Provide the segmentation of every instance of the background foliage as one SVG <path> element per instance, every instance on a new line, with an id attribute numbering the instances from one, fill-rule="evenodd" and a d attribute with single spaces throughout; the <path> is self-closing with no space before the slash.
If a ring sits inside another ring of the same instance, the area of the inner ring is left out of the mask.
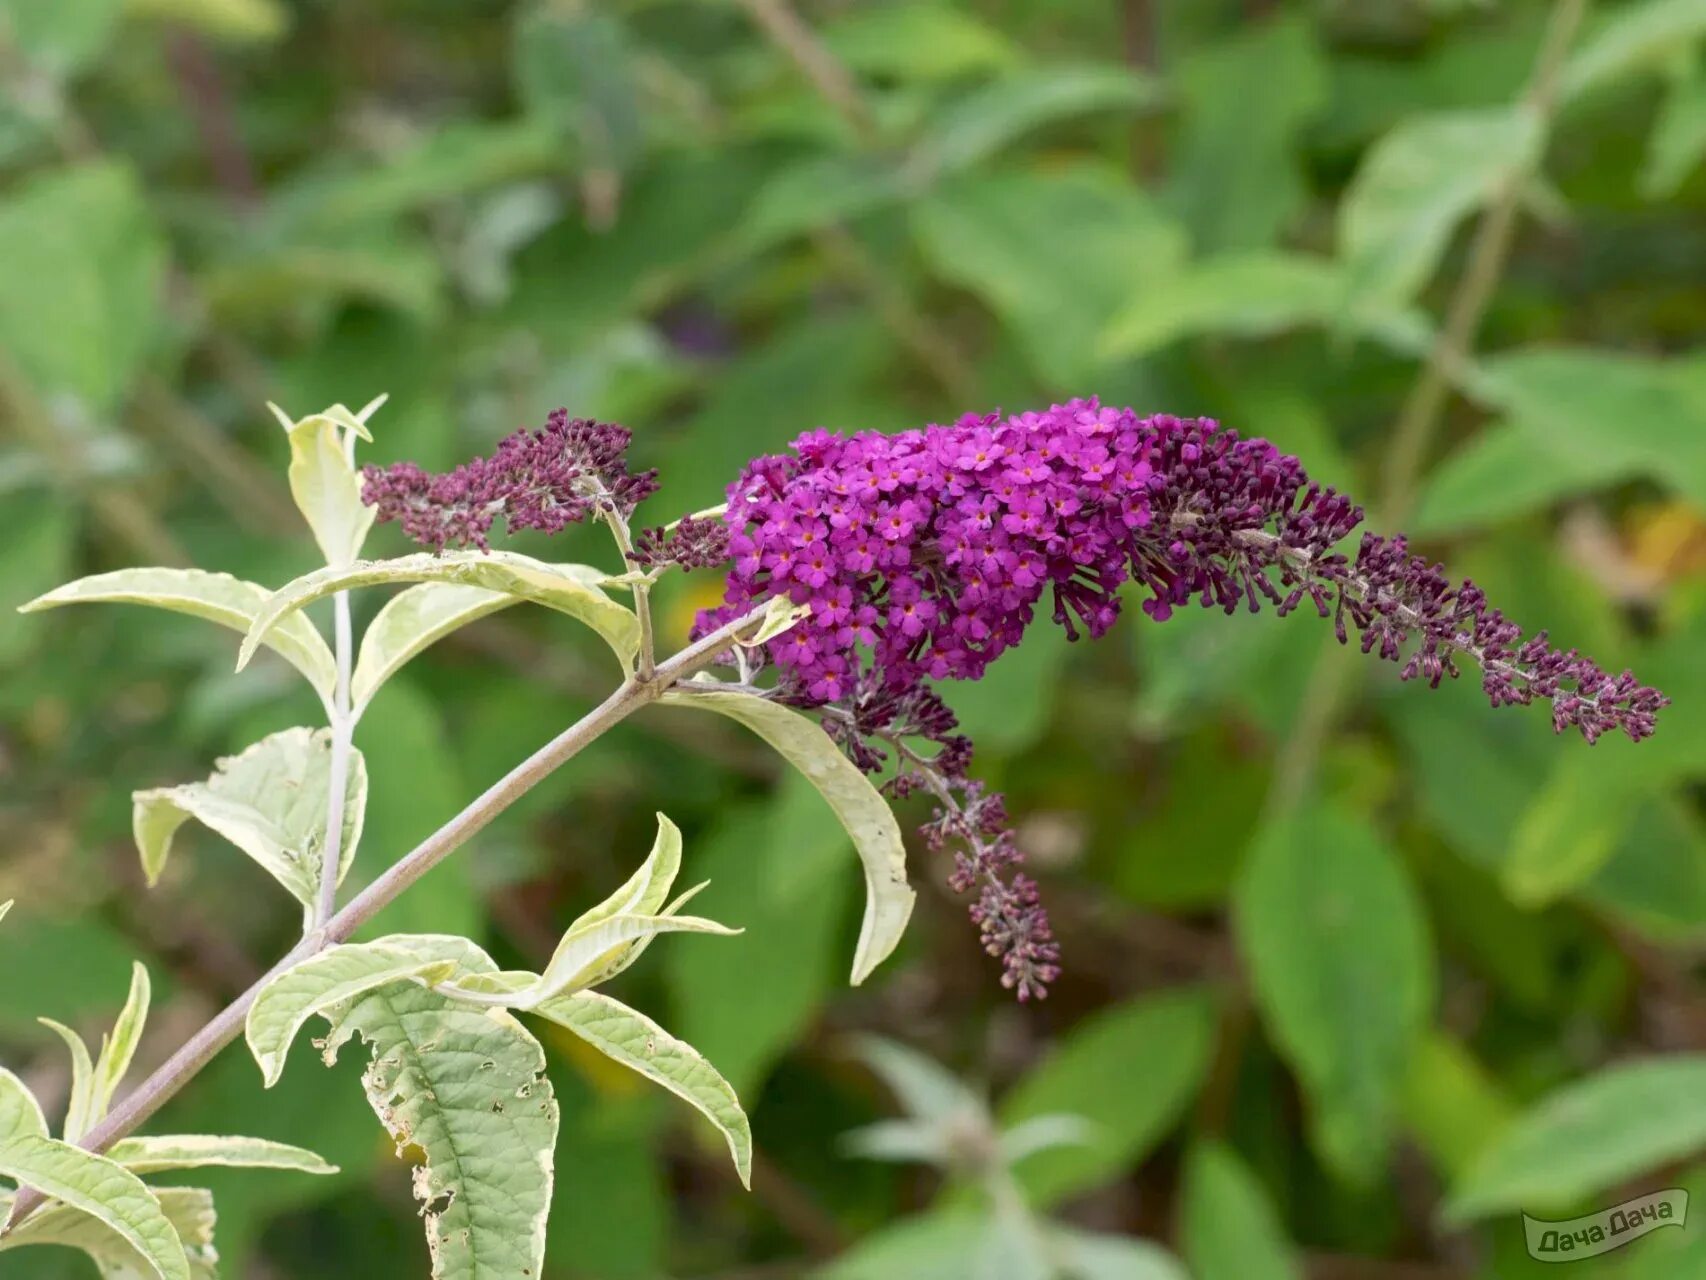
<path id="1" fill-rule="evenodd" d="M 1134 617 L 1094 649 L 1043 630 L 954 701 L 1017 814 L 1066 944 L 1067 975 L 1044 1007 L 1011 1006 L 921 850 L 914 932 L 866 988 L 846 988 L 858 882 L 829 811 L 751 740 L 668 710 L 649 711 L 538 791 L 388 912 L 375 931 L 470 932 L 506 962 L 536 967 L 569 919 L 621 880 L 663 800 L 686 831 L 688 880 L 713 879 L 697 910 L 748 930 L 739 940 L 680 938 L 624 982 L 726 1072 L 754 1114 L 756 1194 L 744 1195 L 708 1129 L 563 1035 L 550 1068 L 563 1111 L 553 1277 L 967 1276 L 965 1178 L 849 1159 L 839 1135 L 904 1110 L 850 1048 L 858 1030 L 902 1038 L 974 1084 L 1004 1125 L 1063 1110 L 1090 1118 L 1090 1139 L 1018 1163 L 1022 1194 L 1066 1223 L 1163 1242 L 1201 1279 L 1528 1276 L 1516 1207 L 1559 1218 L 1653 1186 L 1706 1186 L 1706 952 L 1706 847 L 1698 813 L 1706 608 L 1706 6 L 1687 0 L 1594 5 L 1551 78 L 1535 72 L 1552 6 L 1520 0 L 1037 0 L 436 4 L 412 0 L 4 0 L 0 167 L 0 897 L 21 899 L 0 939 L 0 1055 L 50 1099 L 68 1084 L 43 1012 L 88 1030 L 112 1018 L 136 953 L 154 972 L 159 1012 L 138 1056 L 147 1067 L 290 945 L 298 914 L 202 838 L 145 894 L 129 836 L 129 795 L 313 714 L 282 670 L 233 679 L 226 638 L 152 613 L 11 615 L 8 608 L 84 571 L 182 560 L 278 582 L 314 565 L 279 478 L 286 443 L 262 402 L 300 412 L 391 392 L 370 457 L 447 466 L 557 406 L 634 425 L 640 462 L 664 468 L 658 520 L 714 502 L 741 462 L 813 426 L 888 429 L 1079 394 L 1221 419 L 1299 453 L 1320 476 L 1370 496 L 1527 620 L 1668 690 L 1677 704 L 1643 747 L 1553 740 L 1543 714 L 1486 711 L 1470 681 L 1431 695 L 1333 649 L 1307 620 Z M 510 614 L 475 625 L 386 687 L 359 733 L 372 778 L 358 876 L 369 877 L 604 692 L 608 660 L 561 618 Z M 170 1109 L 170 1128 L 288 1138 L 341 1165 L 337 1179 L 214 1178 L 227 1274 L 248 1277 L 403 1275 L 423 1257 L 406 1179 L 349 1079 L 297 1068 L 264 1100 L 253 1064 L 231 1051 Z M 1476 256 L 1470 227 L 1489 205 L 1516 220 L 1471 356 L 1440 362 L 1445 403 L 1417 486 L 1396 456 L 1426 354 Z M 1706 1230 L 1695 1222 L 1569 1274 L 1635 1280 L 1706 1275 Z M 8 1276 L 81 1275 L 75 1254 L 9 1253 Z M 664 600 L 670 637 L 717 588 L 709 579 Z"/>

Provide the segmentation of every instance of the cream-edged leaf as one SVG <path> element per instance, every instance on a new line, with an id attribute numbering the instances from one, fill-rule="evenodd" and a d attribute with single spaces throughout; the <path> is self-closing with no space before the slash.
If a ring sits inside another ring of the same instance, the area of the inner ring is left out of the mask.
<path id="1" fill-rule="evenodd" d="M 153 1193 L 133 1174 L 112 1161 L 66 1143 L 39 1137 L 18 1137 L 0 1148 L 0 1174 L 91 1216 L 115 1233 L 148 1264 L 150 1274 L 165 1280 L 193 1280 L 188 1259 L 177 1232 Z"/>
<path id="2" fill-rule="evenodd" d="M 579 916 L 570 926 L 569 933 L 618 915 L 656 913 L 665 903 L 681 866 L 682 842 L 680 830 L 665 814 L 657 813 L 658 831 L 646 860 L 625 884 L 603 902 Z"/>
<path id="3" fill-rule="evenodd" d="M 626 668 L 639 648 L 639 622 L 633 611 L 611 599 L 601 588 L 607 580 L 601 571 L 586 565 L 551 564 L 511 552 L 452 551 L 439 554 L 419 553 L 383 561 L 363 561 L 316 570 L 285 585 L 268 600 L 251 626 L 239 654 L 238 667 L 241 671 L 270 632 L 313 602 L 341 591 L 368 586 L 424 582 L 440 582 L 479 587 L 549 607 L 585 622 L 606 641 Z"/>
<path id="4" fill-rule="evenodd" d="M 246 634 L 271 594 L 265 587 L 224 574 L 193 569 L 133 568 L 83 578 L 60 587 L 21 606 L 20 612 L 33 612 L 79 603 L 126 603 L 146 605 L 202 618 Z M 331 699 L 336 681 L 336 663 L 324 639 L 304 615 L 294 615 L 268 631 L 264 643 L 296 667 L 324 699 Z"/>
<path id="5" fill-rule="evenodd" d="M 362 503 L 362 480 L 355 468 L 347 442 L 347 431 L 354 420 L 345 409 L 339 416 L 324 412 L 301 419 L 287 428 L 291 457 L 288 474 L 292 494 L 329 565 L 345 565 L 355 560 L 378 511 Z M 370 439 L 364 425 L 357 433 Z"/>
<path id="6" fill-rule="evenodd" d="M 151 997 L 151 982 L 147 970 L 139 961 L 133 964 L 132 979 L 126 1001 L 109 1035 L 104 1038 L 94 1075 L 96 1122 L 104 1119 L 118 1088 L 129 1069 L 147 1019 Z"/>
<path id="7" fill-rule="evenodd" d="M 182 1170 L 210 1166 L 285 1170 L 317 1175 L 337 1174 L 338 1168 L 311 1151 L 287 1144 L 248 1136 L 203 1135 L 167 1135 L 124 1138 L 106 1152 L 108 1158 L 137 1174 Z"/>
<path id="8" fill-rule="evenodd" d="M 50 1201 L 0 1240 L 0 1251 L 34 1245 L 56 1245 L 79 1249 L 88 1255 L 104 1280 L 155 1280 L 159 1271 L 118 1233 L 99 1219 L 70 1206 Z M 216 1219 L 211 1192 L 201 1188 L 168 1187 L 151 1189 L 163 1213 L 177 1233 L 184 1248 L 192 1280 L 218 1280 L 218 1256 L 213 1244 Z M 0 1192 L 0 1221 L 10 1213 L 10 1196 Z"/>
<path id="9" fill-rule="evenodd" d="M 424 582 L 398 593 L 378 612 L 364 634 L 352 678 L 351 695 L 354 713 L 358 718 L 382 684 L 410 660 L 443 637 L 469 623 L 520 602 L 518 597 L 480 587 L 448 582 Z"/>
<path id="10" fill-rule="evenodd" d="M 863 867 L 867 890 L 867 903 L 852 970 L 851 982 L 858 985 L 893 951 L 906 927 L 916 896 L 907 883 L 904 846 L 899 826 L 887 802 L 858 768 L 848 760 L 818 724 L 796 711 L 759 696 L 689 682 L 663 695 L 663 703 L 711 711 L 743 724 L 764 739 L 808 779 L 836 813 L 851 838 Z"/>
<path id="11" fill-rule="evenodd" d="M 426 1158 L 414 1173 L 414 1189 L 424 1220 L 434 1280 L 506 1280 L 542 1274 L 546 1218 L 550 1203 L 558 1112 L 539 1043 L 507 1013 L 458 1003 L 416 984 L 397 982 L 373 988 L 327 1012 L 333 1025 L 324 1047 L 329 1062 L 352 1037 L 360 1036 L 373 1051 L 362 1081 L 370 1103 L 394 1141 L 419 1147 Z M 449 939 L 462 945 L 460 967 L 491 970 L 490 962 L 467 940 Z"/>
<path id="12" fill-rule="evenodd" d="M 330 731 L 297 727 L 268 736 L 236 756 L 221 759 L 208 781 L 136 792 L 133 796 L 133 830 L 148 883 L 155 883 L 164 869 L 176 831 L 191 817 L 215 831 L 252 858 L 311 912 L 318 897 L 333 741 Z M 360 750 L 351 749 L 344 810 L 339 879 L 347 872 L 360 839 L 367 791 L 366 765 Z"/>
<path id="13" fill-rule="evenodd" d="M 799 621 L 811 613 L 811 605 L 794 605 L 791 599 L 785 596 L 772 596 L 766 603 L 758 630 L 752 635 L 736 642 L 747 648 L 757 649 L 789 630 Z"/>
<path id="14" fill-rule="evenodd" d="M 98 1121 L 94 1066 L 85 1042 L 76 1031 L 55 1020 L 43 1017 L 37 1020 L 60 1037 L 68 1049 L 72 1063 L 72 1082 L 63 1129 L 64 1140 L 75 1143 Z"/>
<path id="15" fill-rule="evenodd" d="M 0 921 L 4 919 L 14 905 L 15 900 L 7 900 L 0 903 Z"/>
<path id="16" fill-rule="evenodd" d="M 260 992 L 248 1013 L 245 1026 L 245 1038 L 269 1088 L 279 1080 L 291 1042 L 310 1017 L 359 998 L 375 988 L 411 981 L 429 983 L 444 981 L 466 966 L 477 972 L 494 968 L 489 961 L 469 963 L 469 955 L 479 950 L 465 939 L 450 936 L 396 935 L 371 942 L 346 944 L 324 950 L 272 979 Z"/>
<path id="17" fill-rule="evenodd" d="M 547 1000 L 535 1007 L 533 1012 L 567 1029 L 616 1062 L 629 1067 L 687 1101 L 713 1123 L 726 1140 L 743 1184 L 750 1187 L 752 1141 L 749 1123 L 733 1088 L 704 1057 L 642 1014 L 599 992 L 584 991 Z"/>
<path id="18" fill-rule="evenodd" d="M 17 1075 L 4 1067 L 0 1067 L 0 1151 L 11 1142 L 22 1137 L 46 1138 L 49 1133 L 47 1122 L 37 1099 Z"/>

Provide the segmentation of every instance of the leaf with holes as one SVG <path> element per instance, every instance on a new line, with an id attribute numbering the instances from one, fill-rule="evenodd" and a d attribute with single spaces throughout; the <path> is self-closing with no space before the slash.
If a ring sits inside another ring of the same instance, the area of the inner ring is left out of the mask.
<path id="1" fill-rule="evenodd" d="M 265 587 L 224 574 L 193 569 L 133 568 L 83 578 L 60 587 L 21 606 L 19 612 L 33 612 L 80 603 L 126 603 L 141 604 L 202 618 L 246 634 L 271 594 Z M 263 643 L 295 666 L 326 701 L 331 698 L 336 682 L 336 667 L 331 651 L 305 615 L 297 614 L 269 630 Z"/>
<path id="2" fill-rule="evenodd" d="M 409 981 L 392 981 L 325 1011 L 332 1025 L 324 1046 L 328 1063 L 357 1035 L 373 1048 L 363 1080 L 369 1103 L 400 1148 L 418 1147 L 426 1159 L 414 1172 L 414 1188 L 424 1216 L 434 1280 L 504 1280 L 541 1275 L 559 1115 L 539 1043 L 504 1011 L 467 1006 Z M 490 961 L 471 943 L 458 939 L 464 949 L 456 961 L 463 970 L 491 971 Z"/>
<path id="3" fill-rule="evenodd" d="M 909 920 L 916 896 L 907 883 L 904 846 L 898 824 L 888 803 L 815 721 L 791 709 L 752 694 L 719 690 L 697 682 L 689 682 L 664 695 L 664 704 L 705 709 L 739 722 L 758 734 L 809 780 L 835 812 L 854 843 L 865 874 L 868 901 L 853 963 L 851 982 L 858 985 L 894 950 Z"/>
<path id="4" fill-rule="evenodd" d="M 551 564 L 508 551 L 451 551 L 438 554 L 420 553 L 382 561 L 363 561 L 321 569 L 288 583 L 271 597 L 255 619 L 240 651 L 237 669 L 241 670 L 270 633 L 311 603 L 341 591 L 367 586 L 422 582 L 442 582 L 482 588 L 548 607 L 582 620 L 603 638 L 626 668 L 639 648 L 639 623 L 633 611 L 611 599 L 600 587 L 608 580 L 602 572 L 587 565 Z"/>
<path id="5" fill-rule="evenodd" d="M 155 884 L 163 870 L 179 827 L 193 818 L 225 838 L 255 861 L 311 912 L 316 900 L 321 874 L 331 757 L 331 731 L 297 727 L 271 735 L 236 756 L 222 759 L 208 781 L 136 792 L 133 797 L 133 830 L 147 880 Z M 362 753 L 352 748 L 344 812 L 339 881 L 347 873 L 360 839 L 367 792 L 367 775 Z"/>

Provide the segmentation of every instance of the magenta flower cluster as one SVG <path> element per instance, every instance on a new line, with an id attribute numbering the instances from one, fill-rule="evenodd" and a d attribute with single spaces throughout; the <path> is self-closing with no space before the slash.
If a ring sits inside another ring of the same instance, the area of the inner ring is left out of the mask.
<path id="1" fill-rule="evenodd" d="M 490 458 L 478 458 L 437 476 L 410 462 L 364 468 L 363 500 L 376 508 L 380 522 L 399 521 L 407 537 L 436 551 L 465 545 L 488 549 L 490 529 L 501 515 L 511 532 L 529 528 L 553 534 L 606 508 L 625 519 L 657 486 L 655 471 L 630 473 L 625 460 L 632 433 L 622 426 L 569 417 L 566 410 L 557 409 L 539 431 L 519 431 L 504 439 Z"/>
<path id="2" fill-rule="evenodd" d="M 1361 523 L 1363 511 L 1341 494 L 1311 482 L 1298 460 L 1208 420 L 1153 416 L 1078 399 L 1040 413 L 965 416 L 956 424 L 894 434 L 811 432 L 794 441 L 792 455 L 757 458 L 729 490 L 732 569 L 725 614 L 777 593 L 811 608 L 810 615 L 769 647 L 792 699 L 806 705 L 837 703 L 870 680 L 904 690 L 930 679 L 974 679 L 1020 638 L 1044 598 L 1069 636 L 1104 634 L 1121 612 L 1120 586 L 1134 581 L 1149 615 L 1160 621 L 1185 604 L 1257 611 L 1265 599 L 1285 614 L 1306 601 L 1334 622 L 1341 640 L 1357 629 L 1363 649 L 1403 663 L 1402 678 L 1456 676 L 1462 655 L 1481 665 L 1485 690 L 1495 705 L 1551 700 L 1556 728 L 1578 727 L 1590 741 L 1612 727 L 1643 739 L 1666 700 L 1627 673 L 1613 678 L 1579 653 L 1552 651 L 1543 633 L 1527 640 L 1470 581 L 1457 585 L 1400 539 L 1365 535 L 1354 559 L 1335 549 Z"/>

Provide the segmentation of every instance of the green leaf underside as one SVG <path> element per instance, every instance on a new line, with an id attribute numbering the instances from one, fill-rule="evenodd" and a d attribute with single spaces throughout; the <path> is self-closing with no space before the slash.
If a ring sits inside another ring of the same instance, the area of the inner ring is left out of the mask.
<path id="1" fill-rule="evenodd" d="M 121 1235 L 97 1218 L 70 1206 L 51 1201 L 0 1240 L 0 1251 L 33 1245 L 60 1245 L 79 1249 L 91 1257 L 103 1280 L 156 1280 L 160 1272 Z M 211 1192 L 201 1188 L 169 1187 L 152 1189 L 155 1199 L 183 1245 L 192 1280 L 218 1280 L 218 1256 L 214 1246 L 216 1218 Z M 11 1197 L 0 1192 L 0 1221 L 9 1213 Z"/>
<path id="2" fill-rule="evenodd" d="M 462 967 L 477 973 L 490 972 L 493 967 L 465 938 L 428 935 L 395 935 L 372 942 L 340 945 L 321 952 L 273 979 L 258 995 L 246 1018 L 246 1040 L 269 1088 L 279 1080 L 291 1043 L 310 1017 L 357 998 L 376 987 L 408 981 L 430 982 L 443 980 Z M 480 957 L 472 965 L 466 960 L 471 952 Z"/>
<path id="3" fill-rule="evenodd" d="M 351 681 L 351 696 L 355 715 L 360 715 L 382 684 L 418 654 L 452 632 L 476 620 L 521 602 L 518 597 L 480 587 L 448 582 L 429 582 L 415 585 L 397 594 L 379 611 L 365 631 Z"/>
<path id="4" fill-rule="evenodd" d="M 113 1098 L 128 1071 L 147 1020 L 151 999 L 151 982 L 146 968 L 139 962 L 133 964 L 131 984 L 126 999 L 110 1034 L 104 1040 L 94 1073 L 95 1124 L 105 1118 Z"/>
<path id="5" fill-rule="evenodd" d="M 316 1175 L 332 1175 L 339 1170 L 311 1151 L 287 1144 L 253 1137 L 213 1135 L 163 1135 L 126 1138 L 114 1144 L 106 1153 L 108 1158 L 137 1174 L 179 1170 L 209 1166 L 287 1170 Z"/>
<path id="6" fill-rule="evenodd" d="M 331 731 L 297 727 L 271 735 L 235 756 L 221 759 L 208 781 L 138 792 L 133 797 L 133 829 L 147 879 L 153 885 L 163 871 L 177 830 L 191 817 L 218 833 L 254 860 L 310 911 L 317 898 L 331 762 Z M 366 764 L 360 750 L 351 749 L 339 870 L 340 882 L 349 868 L 361 835 L 367 788 Z"/>
<path id="7" fill-rule="evenodd" d="M 660 915 L 656 916 L 624 915 L 606 919 L 567 933 L 537 982 L 531 988 L 515 992 L 509 1004 L 526 1010 L 556 995 L 577 992 L 625 968 L 629 949 L 662 933 L 683 932 L 733 936 L 741 931 L 699 917 Z"/>
<path id="8" fill-rule="evenodd" d="M 414 1191 L 422 1206 L 434 1280 L 504 1280 L 541 1275 L 559 1115 L 539 1043 L 504 1012 L 461 1005 L 420 986 L 404 982 L 375 988 L 328 1012 L 332 1027 L 324 1046 L 328 1063 L 354 1035 L 371 1044 L 373 1055 L 363 1078 L 369 1102 L 401 1150 L 418 1147 L 427 1161 L 415 1170 Z M 471 944 L 464 942 L 463 967 L 491 969 L 490 962 Z"/>
<path id="9" fill-rule="evenodd" d="M 700 1111 L 723 1134 L 744 1185 L 750 1187 L 752 1142 L 749 1124 L 735 1091 L 712 1065 L 693 1048 L 674 1037 L 649 1018 L 599 992 L 585 991 L 549 999 L 534 1008 L 534 1013 L 568 1029 L 604 1054 L 676 1094 Z"/>
<path id="10" fill-rule="evenodd" d="M 15 1139 L 26 1137 L 46 1138 L 50 1132 L 38 1101 L 19 1077 L 8 1069 L 0 1066 L 0 1151 Z"/>
<path id="11" fill-rule="evenodd" d="M 1706 1055 L 1692 1054 L 1615 1066 L 1558 1090 L 1514 1120 L 1471 1166 L 1446 1206 L 1446 1219 L 1459 1223 L 1521 1208 L 1530 1211 L 1568 1206 L 1572 1201 L 1617 1187 L 1632 1176 L 1706 1149 L 1706 1111 L 1699 1103 L 1706 1094 Z"/>
<path id="12" fill-rule="evenodd" d="M 146 605 L 202 618 L 245 634 L 272 594 L 265 587 L 224 574 L 192 569 L 134 568 L 79 579 L 22 605 L 21 612 L 32 612 L 79 603 L 128 603 Z M 337 681 L 334 657 L 322 637 L 305 616 L 297 614 L 269 630 L 263 642 L 298 669 L 324 699 L 330 699 Z"/>
<path id="13" fill-rule="evenodd" d="M 639 625 L 634 612 L 608 597 L 600 588 L 606 575 L 592 567 L 572 564 L 554 565 L 507 551 L 457 551 L 438 554 L 420 553 L 383 561 L 359 561 L 343 566 L 330 566 L 298 578 L 275 593 L 257 615 L 239 652 L 238 669 L 242 669 L 271 631 L 309 604 L 338 592 L 367 586 L 423 582 L 440 582 L 483 588 L 553 608 L 586 623 L 606 641 L 626 668 L 638 651 Z"/>
<path id="14" fill-rule="evenodd" d="M 343 565 L 355 560 L 378 512 L 361 501 L 362 482 L 344 447 L 343 422 L 329 414 L 315 414 L 287 428 L 291 454 L 288 475 L 291 492 L 329 565 Z M 346 412 L 343 421 L 359 427 Z"/>
<path id="15" fill-rule="evenodd" d="M 96 1115 L 94 1066 L 87 1047 L 81 1036 L 72 1029 L 52 1019 L 41 1017 L 40 1022 L 61 1038 L 70 1054 L 72 1066 L 72 1081 L 63 1128 L 63 1135 L 66 1141 L 75 1143 L 99 1119 Z"/>
<path id="16" fill-rule="evenodd" d="M 153 1193 L 134 1175 L 108 1159 L 51 1139 L 29 1136 L 15 1138 L 0 1148 L 0 1174 L 41 1192 L 99 1220 L 147 1263 L 147 1274 L 164 1280 L 191 1280 L 192 1275 L 183 1244 Z"/>
<path id="17" fill-rule="evenodd" d="M 662 700 L 665 704 L 709 710 L 745 725 L 774 748 L 809 780 L 835 812 L 853 842 L 863 868 L 867 887 L 867 903 L 852 969 L 851 982 L 858 985 L 893 951 L 904 931 L 917 896 L 906 881 L 905 850 L 900 830 L 889 804 L 816 723 L 792 709 L 754 695 L 701 688 L 690 683 L 667 693 Z"/>

